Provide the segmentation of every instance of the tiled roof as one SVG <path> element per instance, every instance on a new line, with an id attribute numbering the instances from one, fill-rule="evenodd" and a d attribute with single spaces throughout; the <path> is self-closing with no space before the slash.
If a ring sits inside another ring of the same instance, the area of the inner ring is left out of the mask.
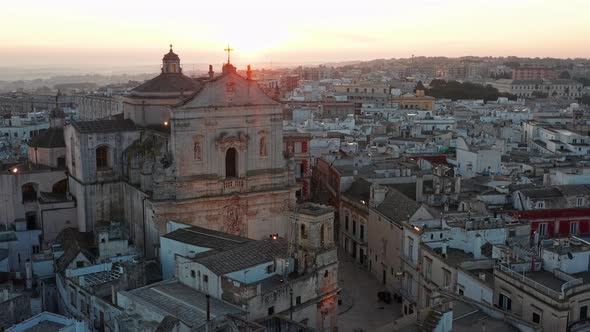
<path id="1" fill-rule="evenodd" d="M 187 228 L 181 228 L 167 234 L 163 235 L 163 237 L 176 241 L 192 245 L 215 249 L 227 249 L 245 242 L 252 241 L 250 239 L 226 233 L 194 226 Z"/>
<path id="2" fill-rule="evenodd" d="M 129 118 L 124 120 L 107 120 L 85 121 L 80 121 L 72 122 L 72 124 L 77 131 L 81 133 L 93 133 L 110 132 L 127 131 L 131 131 L 136 130 L 135 124 Z"/>
<path id="3" fill-rule="evenodd" d="M 128 292 L 131 296 L 132 300 L 144 301 L 168 314 L 177 318 L 187 325 L 195 330 L 206 323 L 207 298 L 205 294 L 174 280 L 170 282 L 164 282 L 136 289 Z M 211 297 L 210 302 L 211 317 L 213 318 L 228 315 L 240 315 L 244 313 L 238 308 L 215 298 Z"/>
<path id="4" fill-rule="evenodd" d="M 400 223 L 407 220 L 418 210 L 419 206 L 416 202 L 400 192 L 396 189 L 390 188 L 384 199 L 382 203 L 378 205 L 376 209 L 381 213 L 390 219 L 393 223 Z"/>
<path id="5" fill-rule="evenodd" d="M 564 197 L 562 193 L 559 189 L 555 188 L 536 188 L 532 189 L 522 189 L 521 192 L 524 195 L 531 198 L 559 198 Z"/>
<path id="6" fill-rule="evenodd" d="M 56 243 L 60 243 L 64 251 L 64 253 L 56 260 L 56 266 L 58 271 L 63 271 L 77 255 L 81 252 L 89 259 L 93 259 L 94 255 L 90 250 L 90 247 L 93 243 L 94 238 L 91 232 L 85 233 L 80 232 L 75 228 L 66 228 L 56 236 Z"/>
<path id="7" fill-rule="evenodd" d="M 145 93 L 179 93 L 182 91 L 188 95 L 198 90 L 201 85 L 199 82 L 181 73 L 161 73 L 161 74 L 147 81 L 133 89 L 132 92 Z"/>
<path id="8" fill-rule="evenodd" d="M 282 237 L 277 239 L 269 239 L 247 242 L 224 251 L 208 251 L 196 256 L 194 260 L 198 263 L 203 265 L 216 274 L 221 275 L 241 270 L 268 262 L 272 262 L 275 258 L 282 257 L 286 257 L 288 245 L 287 241 Z"/>
<path id="9" fill-rule="evenodd" d="M 343 193 L 343 195 L 357 201 L 365 200 L 366 204 L 369 204 L 371 183 L 362 178 L 356 180 L 351 184 L 350 188 Z"/>
<path id="10" fill-rule="evenodd" d="M 64 133 L 63 128 L 49 128 L 39 135 L 32 138 L 29 147 L 48 148 L 58 148 L 65 147 Z"/>

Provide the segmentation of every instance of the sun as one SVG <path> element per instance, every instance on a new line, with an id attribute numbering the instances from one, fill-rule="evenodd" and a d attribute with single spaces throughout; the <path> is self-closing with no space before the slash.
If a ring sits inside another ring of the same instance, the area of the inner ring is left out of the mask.
<path id="1" fill-rule="evenodd" d="M 242 19 L 241 21 L 230 23 L 221 29 L 218 34 L 218 41 L 224 44 L 224 49 L 228 42 L 233 50 L 232 56 L 243 60 L 258 59 L 264 56 L 265 51 L 280 47 L 288 42 L 291 37 L 290 31 L 287 27 L 273 26 L 262 21 L 244 23 Z"/>

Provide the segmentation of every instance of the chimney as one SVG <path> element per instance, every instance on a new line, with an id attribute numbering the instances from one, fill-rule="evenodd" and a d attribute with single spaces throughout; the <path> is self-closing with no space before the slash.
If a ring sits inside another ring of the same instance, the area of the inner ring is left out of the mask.
<path id="1" fill-rule="evenodd" d="M 416 178 L 416 194 L 415 198 L 417 202 L 423 202 L 423 179 L 422 174 L 418 174 Z"/>
<path id="2" fill-rule="evenodd" d="M 387 188 L 383 187 L 376 184 L 372 184 L 371 187 L 370 205 L 374 207 L 375 207 L 381 204 L 384 200 L 387 192 Z"/>
<path id="3" fill-rule="evenodd" d="M 32 289 L 32 264 L 30 260 L 31 259 L 27 259 L 25 263 L 26 282 L 26 289 Z"/>
<path id="4" fill-rule="evenodd" d="M 448 241 L 449 240 L 445 239 L 442 241 L 442 245 L 441 252 L 443 257 L 446 258 L 447 256 L 447 251 Z"/>
<path id="5" fill-rule="evenodd" d="M 207 322 L 210 322 L 211 317 L 209 316 L 211 315 L 210 308 L 210 295 L 208 294 L 206 294 L 206 318 Z"/>
<path id="6" fill-rule="evenodd" d="M 543 174 L 543 186 L 547 186 L 551 185 L 550 174 L 551 173 L 547 172 Z"/>
<path id="7" fill-rule="evenodd" d="M 208 71 L 209 78 L 213 78 L 214 76 L 213 66 L 211 65 L 209 65 L 209 73 Z"/>
<path id="8" fill-rule="evenodd" d="M 251 66 L 249 63 L 247 66 L 247 70 L 246 75 L 247 73 L 247 78 L 248 80 L 252 80 L 252 75 Z"/>
<path id="9" fill-rule="evenodd" d="M 473 254 L 475 259 L 480 259 L 482 255 L 481 254 L 482 239 L 480 234 L 478 234 L 475 236 L 474 243 Z"/>
<path id="10" fill-rule="evenodd" d="M 479 273 L 479 279 L 483 281 L 487 280 L 486 279 L 486 277 L 485 273 L 481 272 L 483 273 Z"/>
<path id="11" fill-rule="evenodd" d="M 112 302 L 114 305 L 118 305 L 117 296 L 117 292 L 115 288 L 115 285 L 111 285 L 111 290 Z"/>

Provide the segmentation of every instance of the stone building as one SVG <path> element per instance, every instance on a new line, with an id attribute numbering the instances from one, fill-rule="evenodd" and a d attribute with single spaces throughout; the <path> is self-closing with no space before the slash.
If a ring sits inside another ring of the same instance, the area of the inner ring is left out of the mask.
<path id="1" fill-rule="evenodd" d="M 199 302 L 195 299 L 206 294 L 214 299 L 220 308 L 222 304 L 243 309 L 243 318 L 258 322 L 277 316 L 314 328 L 318 331 L 333 331 L 336 327 L 337 303 L 337 278 L 338 266 L 333 235 L 334 211 L 329 207 L 308 203 L 297 207 L 291 218 L 290 230 L 287 238 L 274 235 L 262 240 L 252 240 L 188 225 L 183 225 L 173 222 L 169 224 L 170 229 L 180 227 L 162 237 L 162 268 L 166 272 L 171 262 L 175 267 L 174 278 L 153 286 L 168 298 L 172 296 L 173 289 L 185 289 L 186 293 L 194 294 L 194 299 L 188 300 L 185 306 L 199 307 Z M 145 288 L 120 294 L 126 303 L 126 307 L 133 308 L 132 303 L 152 292 Z M 177 316 L 185 325 L 204 324 L 203 320 L 197 323 L 196 318 Z M 163 311 L 172 312 L 172 304 L 161 303 L 157 306 Z"/>
<path id="2" fill-rule="evenodd" d="M 166 233 L 165 224 L 169 219 L 256 239 L 264 238 L 271 234 L 286 235 L 289 211 L 294 207 L 297 188 L 292 161 L 283 155 L 282 106 L 264 94 L 250 77 L 240 77 L 232 64 L 226 62 L 220 75 L 215 76 L 212 70 L 207 78 L 194 80 L 182 74 L 179 57 L 171 50 L 163 59 L 162 74 L 137 87 L 124 102 L 124 119 L 75 122 L 65 127 L 66 163 L 69 170 L 69 192 L 77 199 L 79 228 L 83 232 L 92 231 L 98 222 L 117 220 L 127 222 L 133 242 L 145 251 L 146 258 L 154 257 L 158 250 L 159 236 Z"/>
<path id="3" fill-rule="evenodd" d="M 339 226 L 338 228 L 340 232 L 339 239 L 340 246 L 360 264 L 366 267 L 367 263 L 367 239 L 369 212 L 369 206 L 371 186 L 371 182 L 361 178 L 352 183 L 349 189 L 342 194 L 340 202 Z"/>
<path id="4" fill-rule="evenodd" d="M 4 225 L 15 225 L 23 221 L 27 223 L 25 229 L 30 230 L 42 230 L 43 245 L 52 241 L 57 234 L 65 227 L 71 227 L 77 223 L 76 208 L 76 202 L 67 194 L 68 188 L 65 160 L 65 144 L 63 136 L 64 112 L 59 108 L 55 108 L 50 114 L 50 127 L 30 141 L 27 161 L 19 163 L 8 164 L 0 173 L 0 212 L 0 223 Z M 29 253 L 36 253 L 31 249 Z"/>
<path id="5" fill-rule="evenodd" d="M 3 330 L 23 321 L 31 316 L 31 302 L 28 294 L 17 292 L 7 288 L 2 288 L 0 295 L 0 312 L 0 330 Z"/>

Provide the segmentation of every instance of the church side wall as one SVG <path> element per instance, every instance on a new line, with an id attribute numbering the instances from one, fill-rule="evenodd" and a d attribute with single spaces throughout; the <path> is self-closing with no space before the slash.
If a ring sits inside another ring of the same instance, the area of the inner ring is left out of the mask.
<path id="1" fill-rule="evenodd" d="M 122 185 L 123 194 L 121 198 L 124 212 L 124 218 L 127 224 L 130 236 L 133 240 L 134 245 L 139 249 L 143 248 L 145 243 L 144 238 L 144 200 L 146 200 L 146 194 L 128 183 L 124 182 Z"/>
<path id="2" fill-rule="evenodd" d="M 78 227 L 81 232 L 85 232 L 92 231 L 96 225 L 97 221 L 102 221 L 123 220 L 124 216 L 123 192 L 122 191 L 123 182 L 104 183 L 96 184 L 82 184 L 75 179 L 70 177 L 70 191 L 72 195 L 76 197 L 78 208 Z"/>

